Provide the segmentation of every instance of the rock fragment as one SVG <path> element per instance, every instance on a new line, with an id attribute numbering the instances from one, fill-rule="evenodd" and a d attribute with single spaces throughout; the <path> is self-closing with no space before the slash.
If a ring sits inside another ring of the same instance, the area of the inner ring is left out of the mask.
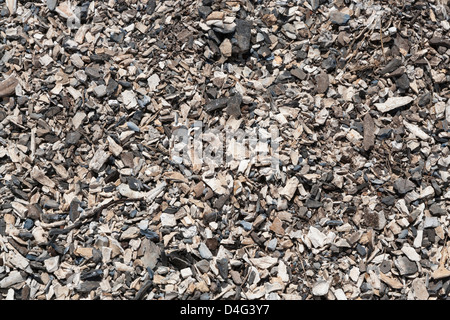
<path id="1" fill-rule="evenodd" d="M 367 113 L 364 118 L 364 125 L 363 123 L 364 128 L 363 143 L 364 150 L 368 151 L 369 150 L 374 147 L 375 139 L 375 125 L 372 117 L 371 117 L 369 113 Z"/>
<path id="2" fill-rule="evenodd" d="M 375 107 L 381 112 L 388 112 L 404 106 L 409 104 L 410 103 L 414 100 L 412 97 L 406 96 L 404 97 L 395 97 L 389 98 L 383 103 L 375 103 Z"/>
<path id="3" fill-rule="evenodd" d="M 12 95 L 15 93 L 15 89 L 18 84 L 19 83 L 17 78 L 13 76 L 9 76 L 8 78 L 0 82 L 0 98 Z"/>

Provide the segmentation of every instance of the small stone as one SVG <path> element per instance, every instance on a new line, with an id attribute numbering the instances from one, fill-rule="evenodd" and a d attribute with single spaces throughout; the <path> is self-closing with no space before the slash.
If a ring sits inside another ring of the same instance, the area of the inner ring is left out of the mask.
<path id="1" fill-rule="evenodd" d="M 271 251 L 274 251 L 275 250 L 278 243 L 278 242 L 277 238 L 274 238 L 269 241 L 268 241 L 267 245 L 267 249 Z"/>
<path id="2" fill-rule="evenodd" d="M 419 126 L 409 123 L 404 120 L 403 123 L 403 124 L 408 130 L 409 131 L 417 137 L 423 140 L 427 140 L 430 139 L 430 136 L 423 131 Z"/>
<path id="3" fill-rule="evenodd" d="M 307 235 L 309 240 L 310 240 L 312 245 L 316 248 L 320 248 L 324 246 L 327 242 L 327 236 L 315 227 L 311 226 Z"/>
<path id="4" fill-rule="evenodd" d="M 238 119 L 241 115 L 241 110 L 242 98 L 240 94 L 236 94 L 228 99 L 227 104 L 227 106 L 225 110 L 226 111 L 228 115 L 233 116 Z"/>
<path id="5" fill-rule="evenodd" d="M 402 107 L 410 103 L 414 100 L 412 97 L 406 96 L 404 97 L 391 97 L 387 99 L 384 103 L 375 103 L 375 107 L 381 112 L 388 112 L 397 108 Z"/>
<path id="6" fill-rule="evenodd" d="M 317 115 L 315 119 L 316 123 L 320 125 L 326 124 L 325 123 L 326 121 L 329 116 L 329 112 L 328 109 L 324 108 L 317 114 Z"/>
<path id="7" fill-rule="evenodd" d="M 39 244 L 43 244 L 48 242 L 47 234 L 43 228 L 41 227 L 36 227 L 32 230 L 32 234 L 38 245 Z"/>
<path id="8" fill-rule="evenodd" d="M 60 205 L 57 201 L 50 199 L 46 201 L 45 201 L 43 205 L 44 209 L 58 209 Z"/>
<path id="9" fill-rule="evenodd" d="M 386 275 L 385 273 L 381 272 L 380 275 L 380 280 L 387 284 L 389 286 L 394 289 L 401 289 L 403 288 L 403 284 L 397 279 Z"/>
<path id="10" fill-rule="evenodd" d="M 429 296 L 428 289 L 427 290 L 426 280 L 423 278 L 417 278 L 412 281 L 412 289 L 414 293 L 416 300 L 428 300 Z"/>
<path id="11" fill-rule="evenodd" d="M 324 59 L 321 65 L 321 67 L 327 71 L 327 72 L 331 72 L 336 69 L 337 63 L 336 59 L 334 55 L 330 55 L 328 58 Z"/>
<path id="12" fill-rule="evenodd" d="M 436 217 L 425 217 L 424 222 L 423 228 L 425 229 L 428 228 L 435 228 L 439 226 L 440 224 L 439 219 Z"/>
<path id="13" fill-rule="evenodd" d="M 203 273 L 207 273 L 210 269 L 210 263 L 208 261 L 204 260 L 200 260 L 195 264 L 198 269 Z"/>
<path id="14" fill-rule="evenodd" d="M 161 225 L 164 227 L 172 227 L 176 226 L 177 223 L 176 222 L 175 216 L 174 214 L 162 213 L 160 217 L 161 221 Z"/>
<path id="15" fill-rule="evenodd" d="M 413 261 L 417 261 L 417 262 L 421 260 L 421 258 L 419 254 L 417 253 L 415 249 L 409 246 L 405 245 L 404 245 L 401 250 L 408 258 L 409 260 Z"/>
<path id="16" fill-rule="evenodd" d="M 140 130 L 138 126 L 133 122 L 130 121 L 126 123 L 128 128 L 133 131 L 136 132 L 140 132 Z"/>
<path id="17" fill-rule="evenodd" d="M 199 6 L 198 9 L 199 16 L 203 19 L 207 19 L 206 18 L 212 11 L 211 7 L 209 6 Z"/>
<path id="18" fill-rule="evenodd" d="M 181 275 L 183 279 L 185 279 L 192 276 L 193 274 L 191 268 L 188 267 L 188 268 L 181 269 L 180 272 Z"/>
<path id="19" fill-rule="evenodd" d="M 227 98 L 219 98 L 214 100 L 213 100 L 207 104 L 204 108 L 206 112 L 211 112 L 216 110 L 225 108 L 227 106 L 228 100 Z"/>
<path id="20" fill-rule="evenodd" d="M 47 272 L 52 273 L 59 269 L 59 256 L 54 256 L 56 257 L 49 258 L 44 261 L 44 264 L 46 268 Z"/>
<path id="21" fill-rule="evenodd" d="M 158 75 L 156 74 L 152 74 L 148 79 L 148 87 L 150 91 L 151 92 L 156 90 L 158 85 L 159 85 L 160 81 L 160 79 Z"/>
<path id="22" fill-rule="evenodd" d="M 284 196 L 289 200 L 291 200 L 295 193 L 297 189 L 299 182 L 298 178 L 294 176 L 287 181 L 285 187 L 278 193 L 283 196 Z"/>
<path id="23" fill-rule="evenodd" d="M 447 211 L 440 206 L 436 203 L 433 203 L 429 208 L 430 213 L 435 216 L 442 216 L 447 214 Z"/>
<path id="24" fill-rule="evenodd" d="M 39 220 L 42 213 L 42 208 L 36 203 L 37 204 L 32 204 L 28 206 L 27 217 L 33 220 Z"/>
<path id="25" fill-rule="evenodd" d="M 249 51 L 250 49 L 251 32 L 252 24 L 250 21 L 239 19 L 238 18 L 235 22 L 236 24 L 236 28 L 234 38 L 235 36 L 237 47 L 240 50 L 236 53 L 245 53 Z"/>
<path id="26" fill-rule="evenodd" d="M 131 190 L 137 191 L 141 191 L 144 188 L 142 183 L 139 179 L 132 177 L 128 177 L 127 180 L 129 186 Z"/>
<path id="27" fill-rule="evenodd" d="M 329 85 L 329 78 L 327 73 L 323 72 L 320 73 L 320 74 L 315 77 L 317 89 L 317 93 L 321 94 L 325 93 L 328 89 Z"/>
<path id="28" fill-rule="evenodd" d="M 203 259 L 210 260 L 214 257 L 213 256 L 211 252 L 207 246 L 202 242 L 199 245 L 198 250 L 200 254 L 200 255 Z"/>
<path id="29" fill-rule="evenodd" d="M 387 196 L 382 198 L 381 197 L 381 202 L 386 205 L 389 206 L 393 206 L 395 203 L 396 197 L 394 196 Z"/>
<path id="30" fill-rule="evenodd" d="M 385 274 L 388 274 L 386 273 L 390 272 L 392 265 L 391 261 L 387 260 L 384 260 L 380 265 L 380 271 Z"/>
<path id="31" fill-rule="evenodd" d="M 422 107 L 427 106 L 431 101 L 431 93 L 429 92 L 427 92 L 420 96 L 420 97 L 418 101 L 418 105 Z"/>
<path id="32" fill-rule="evenodd" d="M 76 290 L 81 293 L 88 293 L 95 290 L 100 286 L 100 282 L 96 281 L 85 281 L 81 283 L 76 287 Z"/>
<path id="33" fill-rule="evenodd" d="M 386 66 L 380 71 L 380 75 L 384 75 L 392 72 L 402 65 L 402 63 L 400 59 L 395 58 L 391 60 L 390 60 Z"/>
<path id="34" fill-rule="evenodd" d="M 95 94 L 97 98 L 101 98 L 105 96 L 106 96 L 107 93 L 106 88 L 108 88 L 104 85 L 100 85 L 94 88 L 94 94 Z"/>
<path id="35" fill-rule="evenodd" d="M 282 225 L 282 221 L 277 217 L 275 217 L 270 227 L 270 231 L 271 230 L 277 234 L 283 236 L 285 233 L 285 231 Z"/>
<path id="36" fill-rule="evenodd" d="M 314 11 L 318 9 L 320 5 L 321 1 L 319 0 L 309 0 L 312 10 Z"/>
<path id="37" fill-rule="evenodd" d="M 397 179 L 394 183 L 394 188 L 399 194 L 403 195 L 415 189 L 415 184 L 408 179 L 400 178 L 401 179 Z"/>
<path id="38" fill-rule="evenodd" d="M 125 36 L 124 32 L 114 33 L 116 32 L 112 33 L 111 33 L 110 37 L 111 41 L 121 44 L 123 41 Z"/>
<path id="39" fill-rule="evenodd" d="M 318 280 L 313 286 L 312 290 L 312 294 L 316 296 L 325 296 L 328 292 L 330 287 L 330 283 L 326 281 L 322 280 Z"/>
<path id="40" fill-rule="evenodd" d="M 37 167 L 36 165 L 32 170 L 30 175 L 32 179 L 36 180 L 38 182 L 43 185 L 48 187 L 53 188 L 55 187 L 55 182 L 46 176 L 45 172 Z"/>
<path id="41" fill-rule="evenodd" d="M 228 277 L 229 272 L 228 269 L 228 264 L 229 262 L 227 258 L 221 258 L 223 259 L 218 259 L 216 262 L 217 268 L 219 269 L 219 273 L 220 275 L 223 279 L 227 279 Z"/>
<path id="42" fill-rule="evenodd" d="M 252 230 L 253 224 L 247 221 L 241 220 L 240 222 L 239 220 L 239 224 L 244 228 L 244 230 L 248 231 Z"/>
<path id="43" fill-rule="evenodd" d="M 140 229 L 137 227 L 132 226 L 128 228 L 121 234 L 120 239 L 121 240 L 127 240 L 135 238 L 140 235 Z"/>
<path id="44" fill-rule="evenodd" d="M 205 243 L 208 249 L 211 250 L 216 251 L 219 245 L 219 244 L 218 240 L 215 238 L 208 238 Z"/>
<path id="45" fill-rule="evenodd" d="M 12 287 L 12 286 L 25 280 L 19 271 L 13 270 L 8 274 L 8 275 L 0 280 L 0 288 L 3 289 Z"/>
<path id="46" fill-rule="evenodd" d="M 221 44 L 219 48 L 222 55 L 226 57 L 231 57 L 232 53 L 232 46 L 231 42 L 227 37 Z"/>
<path id="47" fill-rule="evenodd" d="M 319 208 L 323 206 L 323 203 L 314 199 L 307 199 L 305 204 L 307 208 L 314 209 L 315 209 Z"/>
<path id="48" fill-rule="evenodd" d="M 65 142 L 66 142 L 67 145 L 76 145 L 80 139 L 81 137 L 81 133 L 77 131 L 72 131 L 68 133 L 67 133 Z"/>
<path id="49" fill-rule="evenodd" d="M 84 62 L 81 57 L 80 54 L 76 53 L 70 56 L 70 60 L 75 67 L 78 68 L 83 68 L 85 63 Z"/>
<path id="50" fill-rule="evenodd" d="M 115 93 L 118 88 L 118 84 L 115 80 L 111 78 L 108 82 L 107 86 L 106 87 L 106 95 L 109 97 Z"/>
<path id="51" fill-rule="evenodd" d="M 436 47 L 441 47 L 450 48 L 450 40 L 446 38 L 438 37 L 434 37 L 430 39 L 429 42 L 430 45 Z"/>
<path id="52" fill-rule="evenodd" d="M 251 258 L 250 260 L 253 265 L 261 269 L 267 269 L 271 267 L 277 263 L 278 259 L 273 257 L 267 256 L 259 258 Z"/>
<path id="53" fill-rule="evenodd" d="M 365 257 L 367 253 L 366 249 L 358 243 L 356 246 L 356 249 L 359 255 L 363 257 Z"/>
<path id="54" fill-rule="evenodd" d="M 395 265 L 402 276 L 403 275 L 410 275 L 416 273 L 418 270 L 417 264 L 406 257 L 401 256 L 395 260 L 394 261 Z"/>
<path id="55" fill-rule="evenodd" d="M 223 20 L 225 16 L 225 12 L 221 11 L 213 11 L 207 16 L 206 21 L 215 20 Z"/>
<path id="56" fill-rule="evenodd" d="M 110 152 L 107 152 L 105 151 L 101 148 L 97 149 L 97 150 L 89 163 L 89 168 L 94 171 L 97 172 L 98 172 L 108 159 L 110 155 Z"/>
<path id="57" fill-rule="evenodd" d="M 305 72 L 299 68 L 295 68 L 290 71 L 290 72 L 292 76 L 294 76 L 300 80 L 305 80 L 307 76 Z"/>
<path id="58" fill-rule="evenodd" d="M 405 74 L 401 75 L 396 81 L 396 86 L 401 89 L 406 90 L 409 88 L 410 84 L 410 82 L 408 76 Z"/>
<path id="59" fill-rule="evenodd" d="M 86 75 L 92 79 L 95 80 L 100 80 L 102 77 L 102 75 L 100 71 L 97 67 L 86 67 L 85 70 Z"/>
<path id="60" fill-rule="evenodd" d="M 0 82 L 0 98 L 3 97 L 9 96 L 14 94 L 16 86 L 19 84 L 18 79 L 15 77 L 11 76 L 7 78 L 7 79 Z"/>
<path id="61" fill-rule="evenodd" d="M 230 274 L 232 279 L 235 284 L 239 286 L 239 285 L 243 285 L 241 284 L 243 283 L 240 275 L 239 272 L 238 272 L 234 270 L 230 270 Z"/>
<path id="62" fill-rule="evenodd" d="M 26 219 L 24 223 L 23 228 L 27 230 L 31 230 L 33 228 L 34 224 L 33 220 L 31 219 Z"/>
<path id="63" fill-rule="evenodd" d="M 337 300 L 342 301 L 348 300 L 346 295 L 344 291 L 343 290 L 339 288 L 340 289 L 335 290 L 333 293 L 335 296 Z"/>
<path id="64" fill-rule="evenodd" d="M 347 24 L 350 19 L 350 15 L 341 12 L 336 10 L 334 10 L 330 12 L 329 16 L 329 20 L 334 24 L 340 25 L 344 25 Z"/>
<path id="65" fill-rule="evenodd" d="M 81 247 L 79 247 L 75 249 L 74 254 L 78 256 L 81 256 L 87 259 L 88 259 L 92 258 L 93 254 L 93 248 Z"/>
<path id="66" fill-rule="evenodd" d="M 363 144 L 364 150 L 368 151 L 369 150 L 374 147 L 375 139 L 375 125 L 373 119 L 370 115 L 371 114 L 367 113 L 364 118 L 363 128 L 364 126 Z"/>
<path id="67" fill-rule="evenodd" d="M 383 211 L 379 211 L 381 212 L 368 212 L 364 214 L 364 220 L 367 226 L 374 228 L 376 230 L 382 230 L 386 224 L 386 219 Z"/>

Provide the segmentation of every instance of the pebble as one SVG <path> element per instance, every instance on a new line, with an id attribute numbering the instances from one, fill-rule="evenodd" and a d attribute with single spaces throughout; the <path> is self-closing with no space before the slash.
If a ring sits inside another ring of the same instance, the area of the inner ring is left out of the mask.
<path id="1" fill-rule="evenodd" d="M 370 115 L 371 114 L 367 113 L 364 118 L 364 122 L 363 127 L 364 127 L 363 144 L 364 150 L 368 151 L 369 150 L 374 146 L 375 142 L 375 125 L 373 119 Z"/>
<path id="2" fill-rule="evenodd" d="M 415 189 L 415 184 L 408 179 L 400 178 L 401 179 L 397 179 L 394 183 L 394 189 L 400 194 L 405 194 Z"/>
<path id="3" fill-rule="evenodd" d="M 330 286 L 329 282 L 324 280 L 318 280 L 313 286 L 312 290 L 312 294 L 316 296 L 324 296 L 328 293 Z"/>
<path id="4" fill-rule="evenodd" d="M 59 266 L 59 256 L 54 256 L 56 257 L 49 258 L 44 261 L 45 269 L 46 267 L 47 272 L 52 273 L 58 270 Z"/>
<path id="5" fill-rule="evenodd" d="M 235 34 L 234 36 L 236 40 L 236 44 L 238 49 L 240 50 L 236 53 L 245 53 L 249 51 L 250 50 L 251 32 L 252 25 L 250 21 L 240 19 L 236 19 L 235 21 L 236 25 Z"/>
<path id="6" fill-rule="evenodd" d="M 316 228 L 312 226 L 311 226 L 307 235 L 312 244 L 315 248 L 320 248 L 324 246 L 327 242 L 328 239 L 327 236 Z"/>
<path id="7" fill-rule="evenodd" d="M 203 242 L 199 244 L 198 250 L 200 254 L 200 255 L 203 259 L 210 260 L 214 257 L 213 256 L 211 252 L 207 246 L 206 246 Z"/>
<path id="8" fill-rule="evenodd" d="M 423 228 L 425 229 L 428 228 L 435 228 L 439 226 L 440 225 L 439 220 L 437 217 L 425 217 L 424 222 Z"/>
<path id="9" fill-rule="evenodd" d="M 128 128 L 133 131 L 136 132 L 140 132 L 140 130 L 138 126 L 133 122 L 130 121 L 126 123 Z"/>
<path id="10" fill-rule="evenodd" d="M 156 90 L 161 80 L 157 74 L 152 74 L 148 79 L 148 85 L 149 89 L 151 92 Z"/>
<path id="11" fill-rule="evenodd" d="M 231 42 L 227 37 L 221 44 L 219 48 L 221 53 L 224 57 L 231 57 L 232 55 L 232 44 Z"/>
<path id="12" fill-rule="evenodd" d="M 175 215 L 166 213 L 162 213 L 160 217 L 162 227 L 172 227 L 176 226 L 177 223 L 176 222 Z"/>
<path id="13" fill-rule="evenodd" d="M 400 257 L 393 261 L 401 276 L 402 275 L 410 275 L 415 273 L 418 271 L 417 264 L 406 257 Z"/>
<path id="14" fill-rule="evenodd" d="M 344 25 L 347 24 L 350 19 L 350 15 L 347 14 L 336 10 L 330 12 L 329 17 L 330 21 L 334 24 L 340 25 Z"/>
<path id="15" fill-rule="evenodd" d="M 417 261 L 418 263 L 421 259 L 420 255 L 417 253 L 415 249 L 409 246 L 405 245 L 404 245 L 401 250 L 408 258 L 408 259 L 412 261 Z"/>
<path id="16" fill-rule="evenodd" d="M 412 285 L 412 289 L 414 293 L 414 296 L 416 300 L 428 300 L 429 296 L 429 295 L 426 284 L 426 280 L 422 278 L 417 278 L 413 280 Z"/>
<path id="17" fill-rule="evenodd" d="M 385 113 L 391 111 L 409 104 L 410 103 L 414 100 L 412 97 L 406 96 L 404 97 L 392 97 L 388 98 L 385 102 L 381 103 L 376 103 L 374 104 L 377 109 L 381 112 Z"/>
<path id="18" fill-rule="evenodd" d="M 13 270 L 5 277 L 1 280 L 0 281 L 0 288 L 5 289 L 3 288 L 8 288 L 18 283 L 20 283 L 25 280 L 24 279 L 19 271 Z"/>
<path id="19" fill-rule="evenodd" d="M 267 269 L 271 267 L 277 263 L 278 259 L 273 257 L 267 256 L 259 258 L 251 258 L 250 260 L 253 265 L 258 268 L 263 269 Z"/>
<path id="20" fill-rule="evenodd" d="M 94 94 L 95 94 L 97 98 L 101 98 L 105 96 L 106 96 L 107 92 L 106 90 L 106 86 L 104 85 L 100 85 L 94 88 Z"/>
<path id="21" fill-rule="evenodd" d="M 389 61 L 384 68 L 380 71 L 380 75 L 383 75 L 388 74 L 392 72 L 398 68 L 402 65 L 402 63 L 400 59 L 394 58 Z"/>
<path id="22" fill-rule="evenodd" d="M 66 136 L 66 144 L 71 145 L 76 145 L 80 139 L 81 137 L 81 133 L 77 131 L 71 131 L 73 132 L 69 132 Z"/>
<path id="23" fill-rule="evenodd" d="M 447 213 L 441 206 L 436 203 L 433 203 L 429 208 L 430 213 L 435 216 L 442 216 L 446 214 Z"/>
<path id="24" fill-rule="evenodd" d="M 140 234 L 140 229 L 137 227 L 135 227 L 133 226 L 128 228 L 121 234 L 120 239 L 121 240 L 127 240 L 135 238 Z"/>
<path id="25" fill-rule="evenodd" d="M 409 89 L 410 85 L 410 82 L 408 76 L 405 74 L 404 74 L 397 79 L 396 80 L 396 84 L 398 88 L 405 90 Z"/>
<path id="26" fill-rule="evenodd" d="M 317 92 L 320 94 L 322 94 L 326 92 L 329 86 L 329 81 L 328 74 L 327 74 L 323 72 L 321 73 L 315 77 L 317 88 Z"/>

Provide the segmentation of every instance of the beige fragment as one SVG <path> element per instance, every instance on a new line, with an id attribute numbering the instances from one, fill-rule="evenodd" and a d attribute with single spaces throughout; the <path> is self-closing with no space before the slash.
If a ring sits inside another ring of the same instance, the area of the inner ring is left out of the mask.
<path id="1" fill-rule="evenodd" d="M 397 279 L 386 275 L 384 273 L 380 272 L 380 280 L 382 281 L 394 289 L 401 289 L 403 288 L 403 284 Z"/>
<path id="2" fill-rule="evenodd" d="M 55 182 L 46 176 L 44 172 L 37 167 L 35 166 L 31 172 L 31 177 L 35 180 L 43 185 L 48 187 L 53 188 L 55 187 Z"/>

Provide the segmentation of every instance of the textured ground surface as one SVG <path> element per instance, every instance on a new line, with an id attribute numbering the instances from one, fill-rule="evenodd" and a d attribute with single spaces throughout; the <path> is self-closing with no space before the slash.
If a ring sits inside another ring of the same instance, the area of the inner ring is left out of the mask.
<path id="1" fill-rule="evenodd" d="M 448 233 L 450 206 L 449 173 L 450 73 L 449 5 L 444 1 L 216 1 L 212 0 L 146 1 L 20 1 L 0 1 L 0 299 L 271 299 L 445 299 L 450 289 Z"/>

